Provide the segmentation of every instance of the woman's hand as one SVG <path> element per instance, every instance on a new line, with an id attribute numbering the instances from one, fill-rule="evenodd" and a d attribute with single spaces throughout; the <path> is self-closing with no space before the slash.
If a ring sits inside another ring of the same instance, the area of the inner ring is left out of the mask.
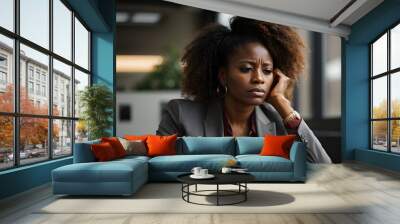
<path id="1" fill-rule="evenodd" d="M 290 102 L 285 96 L 285 92 L 289 86 L 291 81 L 289 77 L 288 77 L 284 74 L 278 69 L 274 69 L 274 80 L 273 85 L 268 98 L 265 100 L 269 103 L 278 111 L 282 118 L 284 118 L 290 114 L 293 110 L 291 106 Z"/>

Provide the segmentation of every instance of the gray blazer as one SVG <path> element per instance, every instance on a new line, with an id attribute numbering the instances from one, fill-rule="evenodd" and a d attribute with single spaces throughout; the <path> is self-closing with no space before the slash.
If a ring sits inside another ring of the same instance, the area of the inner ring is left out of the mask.
<path id="1" fill-rule="evenodd" d="M 169 135 L 177 133 L 178 136 L 224 136 L 223 123 L 223 107 L 221 99 L 216 99 L 208 103 L 201 103 L 186 99 L 175 99 L 170 100 L 162 112 L 162 116 L 156 135 Z M 277 135 L 286 135 L 287 131 L 279 114 L 271 104 L 267 103 L 255 107 L 256 126 L 258 135 L 262 137 L 266 134 Z M 298 135 L 306 145 L 307 149 L 308 161 L 319 163 L 331 163 L 331 160 L 319 141 L 304 121 L 302 120 L 298 129 Z"/>

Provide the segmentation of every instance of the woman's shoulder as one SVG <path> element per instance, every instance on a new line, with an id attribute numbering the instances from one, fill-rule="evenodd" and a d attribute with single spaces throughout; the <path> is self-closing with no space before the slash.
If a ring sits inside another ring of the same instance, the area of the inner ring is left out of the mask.
<path id="1" fill-rule="evenodd" d="M 198 109 L 203 108 L 205 107 L 205 103 L 188 99 L 180 98 L 178 99 L 172 99 L 168 101 L 167 106 L 167 107 L 177 109 L 175 110 L 180 110 L 188 108 L 189 109 Z"/>

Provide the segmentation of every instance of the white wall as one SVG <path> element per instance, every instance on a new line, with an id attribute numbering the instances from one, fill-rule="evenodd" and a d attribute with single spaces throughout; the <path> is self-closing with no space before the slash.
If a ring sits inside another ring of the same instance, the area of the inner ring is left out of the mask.
<path id="1" fill-rule="evenodd" d="M 155 134 L 156 131 L 161 118 L 161 102 L 167 102 L 172 99 L 178 98 L 182 98 L 178 89 L 173 91 L 146 91 L 124 92 L 117 92 L 117 125 L 116 132 L 117 136 L 123 136 L 127 134 L 135 135 L 148 134 Z M 120 121 L 119 113 L 120 105 L 130 105 L 131 109 L 131 121 Z"/>

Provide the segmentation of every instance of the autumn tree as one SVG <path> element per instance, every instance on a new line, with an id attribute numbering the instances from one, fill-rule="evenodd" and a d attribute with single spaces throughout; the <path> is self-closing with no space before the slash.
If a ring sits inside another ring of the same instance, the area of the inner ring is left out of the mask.
<path id="1" fill-rule="evenodd" d="M 375 121 L 373 125 L 373 129 L 374 139 L 377 138 L 386 138 L 387 134 L 387 121 Z M 388 117 L 387 106 L 387 102 L 388 101 L 384 100 L 378 104 L 378 106 L 373 107 L 373 118 L 386 118 Z M 392 142 L 395 142 L 399 140 L 400 136 L 400 122 L 396 120 L 392 120 L 394 121 L 391 121 L 392 135 Z M 393 99 L 391 102 L 391 117 L 394 117 L 399 118 L 400 116 L 400 101 L 397 99 Z"/>
<path id="2" fill-rule="evenodd" d="M 26 145 L 33 145 L 42 144 L 43 146 L 47 143 L 48 135 L 48 119 L 46 118 L 20 117 L 20 148 L 24 149 Z M 48 111 L 48 107 L 47 104 L 34 105 L 33 101 L 29 100 L 29 96 L 24 87 L 20 87 L 20 110 L 22 114 L 36 114 L 47 115 Z M 0 116 L 0 147 L 12 149 L 13 145 L 13 116 Z M 0 94 L 0 111 L 7 112 L 13 112 L 14 103 L 13 94 L 14 90 L 13 85 L 8 85 L 5 92 Z M 53 139 L 59 135 L 59 128 L 55 125 L 53 128 Z"/>

